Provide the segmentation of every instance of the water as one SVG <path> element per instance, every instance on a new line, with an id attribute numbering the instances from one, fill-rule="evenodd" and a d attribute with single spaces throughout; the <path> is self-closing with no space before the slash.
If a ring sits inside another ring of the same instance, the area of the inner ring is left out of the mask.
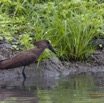
<path id="1" fill-rule="evenodd" d="M 104 77 L 99 74 L 93 75 L 79 74 L 81 75 L 76 75 L 64 77 L 56 78 L 49 78 L 45 79 L 41 78 L 35 79 L 33 78 L 31 82 L 31 80 L 27 80 L 26 83 L 22 83 L 25 85 L 11 85 L 8 83 L 5 85 L 1 85 L 0 88 L 0 103 L 104 103 Z M 32 81 L 32 85 L 31 83 Z"/>

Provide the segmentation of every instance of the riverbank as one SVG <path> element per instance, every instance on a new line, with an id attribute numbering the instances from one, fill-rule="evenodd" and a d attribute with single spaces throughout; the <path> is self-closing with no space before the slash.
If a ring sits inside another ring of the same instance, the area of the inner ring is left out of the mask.
<path id="1" fill-rule="evenodd" d="M 27 75 L 27 80 L 33 80 L 30 78 L 34 78 L 35 79 L 39 77 L 40 78 L 59 78 L 61 76 L 66 76 L 71 75 L 82 74 L 82 73 L 90 75 L 90 74 L 93 75 L 98 74 L 100 76 L 104 74 L 104 50 L 98 50 L 100 51 L 96 51 L 90 56 L 88 61 L 84 62 L 73 62 L 61 61 L 56 57 L 55 56 L 42 60 L 39 64 L 35 63 L 32 64 L 26 67 L 25 71 L 26 77 Z M 21 84 L 21 82 L 22 82 L 24 78 L 23 79 L 22 71 L 23 67 L 19 67 L 21 68 L 17 68 L 9 70 L 0 70 L 0 82 L 1 80 L 0 84 L 2 84 L 2 80 L 3 82 L 7 81 L 11 81 L 18 84 L 17 81 L 18 80 L 19 80 L 19 84 Z M 14 56 L 14 52 L 12 52 L 11 47 L 11 45 L 7 43 L 5 43 L 0 45 L 0 60 L 5 60 L 3 59 L 10 58 L 13 54 Z M 100 75 L 99 74 L 100 72 Z M 28 82 L 27 83 L 28 85 Z"/>

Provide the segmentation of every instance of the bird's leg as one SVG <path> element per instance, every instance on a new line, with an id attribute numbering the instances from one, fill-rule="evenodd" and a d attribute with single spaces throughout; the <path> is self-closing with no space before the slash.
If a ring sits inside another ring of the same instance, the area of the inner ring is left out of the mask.
<path id="1" fill-rule="evenodd" d="M 22 74 L 25 82 L 26 77 L 25 73 L 24 69 L 25 71 L 25 65 L 22 71 Z"/>

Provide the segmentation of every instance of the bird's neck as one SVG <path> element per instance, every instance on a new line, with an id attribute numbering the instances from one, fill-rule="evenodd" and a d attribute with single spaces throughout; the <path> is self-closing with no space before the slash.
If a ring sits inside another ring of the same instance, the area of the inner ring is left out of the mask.
<path id="1" fill-rule="evenodd" d="M 41 53 L 47 48 L 45 47 L 37 47 L 38 51 Z"/>
<path id="2" fill-rule="evenodd" d="M 46 48 L 44 47 L 37 47 L 37 51 L 36 52 L 38 53 L 36 53 L 38 57 L 39 57 Z"/>

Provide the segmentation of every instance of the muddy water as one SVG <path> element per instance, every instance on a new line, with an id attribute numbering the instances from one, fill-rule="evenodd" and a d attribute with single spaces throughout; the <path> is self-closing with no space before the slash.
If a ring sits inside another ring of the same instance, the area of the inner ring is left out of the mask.
<path id="1" fill-rule="evenodd" d="M 60 78 L 50 77 L 52 78 L 44 77 L 36 78 L 28 79 L 24 82 L 21 81 L 21 85 L 18 85 L 18 81 L 17 79 L 17 84 L 12 84 L 12 81 L 6 81 L 6 83 L 5 85 L 3 84 L 0 85 L 0 103 L 104 103 L 104 75 L 101 73 L 97 73 L 99 74 L 95 74 L 89 75 L 87 74 L 73 75 L 65 77 L 58 77 Z"/>

